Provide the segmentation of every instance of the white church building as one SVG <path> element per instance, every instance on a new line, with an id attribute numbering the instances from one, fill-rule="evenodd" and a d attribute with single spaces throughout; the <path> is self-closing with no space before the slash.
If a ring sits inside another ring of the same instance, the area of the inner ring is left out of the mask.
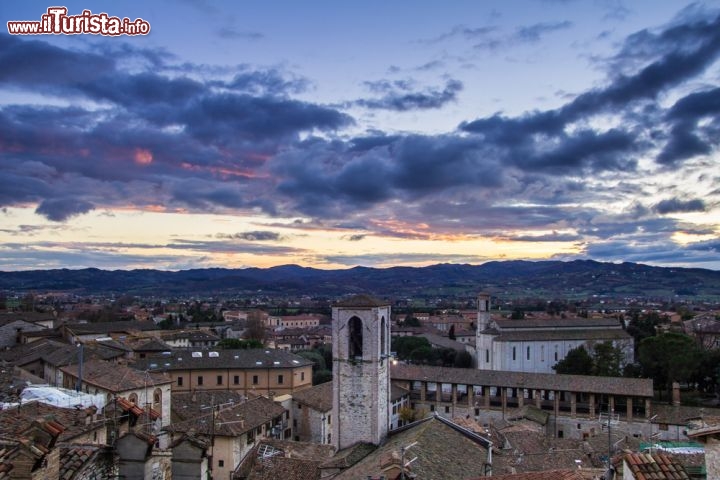
<path id="1" fill-rule="evenodd" d="M 591 353 L 593 344 L 609 341 L 624 354 L 624 364 L 633 363 L 633 339 L 622 327 L 619 321 L 615 319 L 556 318 L 552 319 L 492 319 L 490 315 L 491 306 L 489 293 L 479 293 L 478 298 L 478 314 L 476 344 L 477 369 L 488 370 L 541 373 L 555 373 L 552 367 L 565 358 L 569 351 L 582 345 Z"/>

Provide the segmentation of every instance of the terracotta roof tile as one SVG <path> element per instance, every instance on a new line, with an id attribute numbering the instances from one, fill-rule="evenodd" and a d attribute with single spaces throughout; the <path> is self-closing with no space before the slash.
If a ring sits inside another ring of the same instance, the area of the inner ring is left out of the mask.
<path id="1" fill-rule="evenodd" d="M 624 396 L 628 395 L 651 398 L 653 394 L 653 383 L 651 379 L 639 379 L 534 373 L 482 370 L 397 364 L 392 366 L 390 375 L 393 380 L 413 380 L 435 382 L 506 387 L 517 387 L 522 386 L 529 389 L 552 389 L 561 391 L 614 394 Z"/>
<path id="2" fill-rule="evenodd" d="M 293 395 L 293 400 L 310 407 L 317 411 L 324 412 L 330 411 L 332 408 L 333 396 L 333 382 L 329 381 L 295 393 Z"/>

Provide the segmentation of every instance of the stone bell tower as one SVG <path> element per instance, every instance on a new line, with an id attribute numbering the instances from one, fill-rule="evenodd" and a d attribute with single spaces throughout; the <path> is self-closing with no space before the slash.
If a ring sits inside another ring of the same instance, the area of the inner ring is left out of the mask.
<path id="1" fill-rule="evenodd" d="M 493 347 L 493 335 L 489 335 L 486 331 L 490 327 L 491 319 L 490 313 L 491 305 L 489 293 L 479 292 L 477 300 L 477 310 L 476 341 L 476 350 L 477 368 L 492 370 L 494 362 Z"/>
<path id="2" fill-rule="evenodd" d="M 361 442 L 380 444 L 387 435 L 390 421 L 389 410 L 390 388 L 389 363 L 390 343 L 390 306 L 368 296 L 360 295 L 340 302 L 332 308 L 333 376 L 332 444 L 340 450 Z"/>

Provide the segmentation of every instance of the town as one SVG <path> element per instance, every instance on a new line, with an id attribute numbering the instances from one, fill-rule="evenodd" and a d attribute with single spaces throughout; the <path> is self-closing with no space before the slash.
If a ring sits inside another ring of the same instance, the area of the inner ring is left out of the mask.
<path id="1" fill-rule="evenodd" d="M 468 299 L 419 303 L 407 298 L 387 300 L 356 294 L 332 298 L 140 298 L 127 295 L 87 296 L 59 292 L 4 294 L 0 316 L 2 376 L 2 455 L 0 469 L 7 478 L 82 479 L 102 478 L 327 479 L 471 479 L 488 476 L 506 479 L 589 479 L 638 478 L 655 470 L 675 472 L 677 478 L 706 479 L 720 478 L 720 367 L 720 309 L 711 302 L 681 302 L 659 305 L 651 301 L 576 302 L 512 299 L 480 291 Z"/>

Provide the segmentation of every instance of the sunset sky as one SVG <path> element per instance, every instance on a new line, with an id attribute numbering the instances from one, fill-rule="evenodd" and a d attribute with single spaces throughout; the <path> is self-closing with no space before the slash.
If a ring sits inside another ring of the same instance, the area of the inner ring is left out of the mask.
<path id="1" fill-rule="evenodd" d="M 414 266 L 510 259 L 578 259 L 720 269 L 720 2 L 588 0 L 486 1 L 212 1 L 208 0 L 39 3 L 33 1 L 0 3 L 0 270 L 97 267 L 102 269 L 240 267 L 294 264 L 323 268 Z M 39 20 L 51 5 L 65 5 L 72 16 L 85 10 L 148 21 L 152 29 L 147 36 L 53 35 L 9 35 L 7 21 Z"/>

